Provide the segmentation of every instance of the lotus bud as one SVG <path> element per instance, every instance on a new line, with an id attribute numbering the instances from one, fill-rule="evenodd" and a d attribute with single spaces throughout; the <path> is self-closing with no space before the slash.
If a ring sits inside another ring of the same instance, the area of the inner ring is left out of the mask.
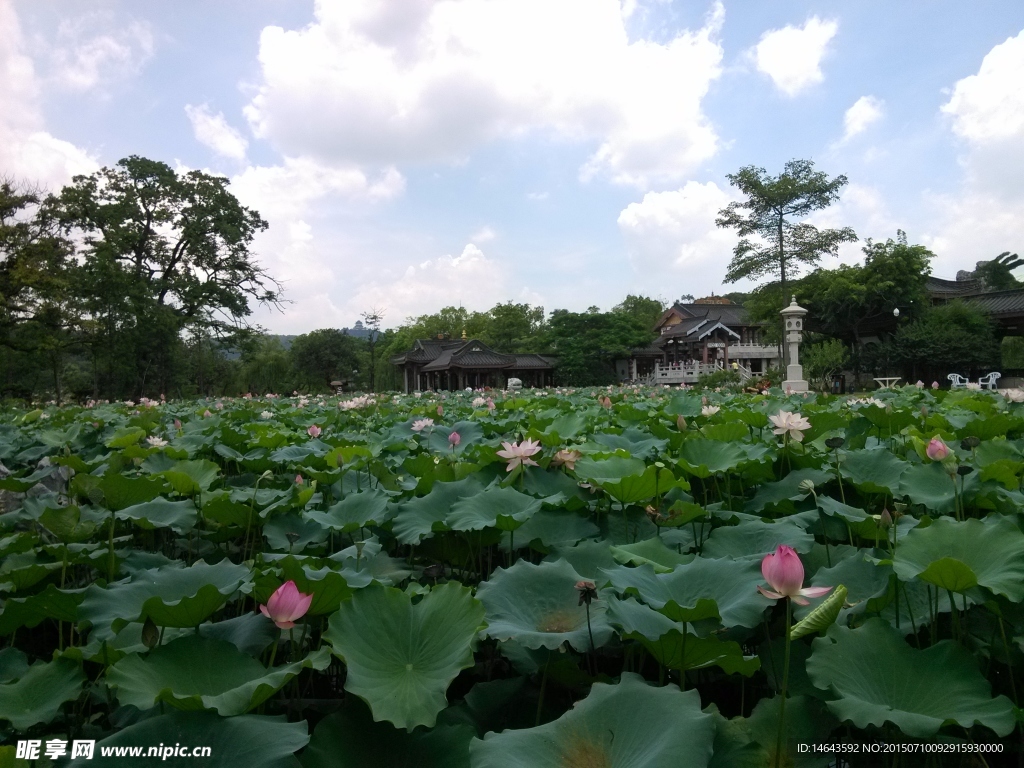
<path id="1" fill-rule="evenodd" d="M 677 428 L 681 431 L 685 431 L 687 428 L 687 422 L 683 415 L 679 415 L 676 420 Z"/>
<path id="2" fill-rule="evenodd" d="M 892 526 L 893 522 L 893 518 L 887 508 L 883 508 L 879 521 L 881 527 L 887 529 Z"/>
<path id="3" fill-rule="evenodd" d="M 458 432 L 452 431 L 448 437 L 448 441 L 450 445 L 453 449 L 461 443 L 461 437 Z"/>
<path id="4" fill-rule="evenodd" d="M 282 629 L 289 629 L 295 626 L 294 622 L 306 614 L 312 602 L 313 594 L 307 595 L 299 591 L 294 581 L 289 580 L 274 592 L 265 605 L 260 605 L 260 612 L 273 620 L 276 626 Z"/>
<path id="5" fill-rule="evenodd" d="M 142 629 L 141 637 L 142 641 L 146 648 L 151 649 L 158 645 L 160 632 L 156 625 L 151 618 L 147 617 Z"/>
<path id="6" fill-rule="evenodd" d="M 318 438 L 322 433 L 322 429 L 318 425 L 314 424 L 307 428 L 307 434 L 312 438 Z"/>
<path id="7" fill-rule="evenodd" d="M 948 446 L 937 436 L 933 436 L 926 449 L 926 455 L 933 461 L 942 461 L 948 457 L 950 453 Z"/>

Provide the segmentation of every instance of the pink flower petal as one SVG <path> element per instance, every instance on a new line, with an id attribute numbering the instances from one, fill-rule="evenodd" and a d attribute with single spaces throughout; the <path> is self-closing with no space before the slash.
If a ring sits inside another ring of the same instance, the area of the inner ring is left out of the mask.
<path id="1" fill-rule="evenodd" d="M 808 587 L 800 590 L 799 594 L 805 597 L 817 598 L 823 596 L 832 590 L 834 587 Z"/>
<path id="2" fill-rule="evenodd" d="M 758 584 L 757 589 L 762 595 L 768 598 L 773 599 L 782 599 L 785 597 L 782 595 L 765 589 Z"/>

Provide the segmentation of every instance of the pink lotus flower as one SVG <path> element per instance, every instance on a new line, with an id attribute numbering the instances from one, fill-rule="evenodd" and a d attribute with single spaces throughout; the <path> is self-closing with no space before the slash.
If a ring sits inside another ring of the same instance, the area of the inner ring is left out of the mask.
<path id="1" fill-rule="evenodd" d="M 579 451 L 571 449 L 562 449 L 557 452 L 553 458 L 552 463 L 557 466 L 563 465 L 570 470 L 574 470 L 575 463 L 583 457 Z"/>
<path id="2" fill-rule="evenodd" d="M 313 596 L 300 593 L 294 581 L 289 580 L 276 590 L 265 605 L 260 605 L 260 612 L 273 620 L 276 626 L 282 629 L 289 629 L 295 626 L 295 621 L 305 615 L 312 602 Z"/>
<path id="3" fill-rule="evenodd" d="M 948 446 L 936 435 L 930 441 L 926 449 L 926 455 L 933 461 L 942 461 L 948 457 L 950 453 Z"/>
<path id="4" fill-rule="evenodd" d="M 212 412 L 208 409 L 204 411 L 203 416 L 205 418 L 209 418 L 213 416 Z"/>
<path id="5" fill-rule="evenodd" d="M 798 555 L 790 546 L 779 545 L 774 553 L 766 555 L 762 561 L 762 574 L 773 591 L 765 589 L 759 585 L 757 589 L 763 595 L 771 599 L 789 598 L 799 605 L 809 605 L 808 597 L 817 598 L 826 594 L 834 587 L 813 587 L 803 588 L 804 568 Z"/>
<path id="6" fill-rule="evenodd" d="M 503 451 L 497 451 L 497 456 L 501 457 L 508 460 L 506 471 L 511 471 L 520 465 L 526 466 L 527 465 L 538 466 L 537 462 L 529 458 L 539 452 L 541 449 L 540 443 L 528 439 L 520 443 L 516 443 L 502 442 Z"/>
<path id="7" fill-rule="evenodd" d="M 304 484 L 304 480 L 301 474 L 297 474 L 295 477 L 295 484 L 300 485 Z"/>
<path id="8" fill-rule="evenodd" d="M 918 380 L 915 386 L 920 389 L 923 389 L 925 385 L 923 381 L 922 380 Z"/>
<path id="9" fill-rule="evenodd" d="M 486 402 L 487 407 L 488 411 L 492 411 L 495 410 L 496 406 L 493 400 L 494 399 L 488 398 Z"/>
<path id="10" fill-rule="evenodd" d="M 799 413 L 788 412 L 783 410 L 777 414 L 769 417 L 770 421 L 775 425 L 773 432 L 777 435 L 784 435 L 788 434 L 790 438 L 798 442 L 802 441 L 803 437 L 803 432 L 811 428 L 810 422 Z"/>
<path id="11" fill-rule="evenodd" d="M 610 409 L 612 406 L 612 402 L 609 397 L 605 396 L 599 397 L 599 401 L 603 408 Z"/>
<path id="12" fill-rule="evenodd" d="M 322 430 L 319 426 L 314 424 L 310 426 L 307 430 L 307 434 L 312 438 L 318 438 L 322 434 Z"/>
<path id="13" fill-rule="evenodd" d="M 938 381 L 933 381 L 931 385 L 931 389 L 935 390 L 939 389 L 939 385 Z"/>
<path id="14" fill-rule="evenodd" d="M 417 432 L 417 433 L 434 425 L 433 419 L 427 418 L 414 421 L 411 427 L 412 431 Z"/>
<path id="15" fill-rule="evenodd" d="M 438 416 L 443 416 L 444 413 L 443 406 L 439 404 L 437 407 L 436 411 Z"/>
<path id="16" fill-rule="evenodd" d="M 180 420 L 175 418 L 174 422 L 174 426 L 175 430 L 181 430 L 182 426 L 182 424 Z"/>
<path id="17" fill-rule="evenodd" d="M 452 431 L 448 437 L 448 441 L 450 445 L 454 448 L 459 445 L 461 441 L 461 437 L 458 432 Z"/>

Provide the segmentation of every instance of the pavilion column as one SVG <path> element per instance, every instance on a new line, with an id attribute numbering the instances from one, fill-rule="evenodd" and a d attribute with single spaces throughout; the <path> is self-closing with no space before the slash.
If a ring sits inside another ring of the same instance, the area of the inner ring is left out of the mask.
<path id="1" fill-rule="evenodd" d="M 707 342 L 704 342 L 702 350 L 703 354 L 703 363 L 706 364 L 709 362 L 708 353 L 708 349 Z"/>

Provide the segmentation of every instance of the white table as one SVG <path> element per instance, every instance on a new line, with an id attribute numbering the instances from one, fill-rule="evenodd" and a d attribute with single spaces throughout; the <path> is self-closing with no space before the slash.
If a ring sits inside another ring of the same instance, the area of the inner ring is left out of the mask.
<path id="1" fill-rule="evenodd" d="M 879 388 L 892 388 L 902 377 L 876 377 L 873 379 L 879 386 Z"/>

